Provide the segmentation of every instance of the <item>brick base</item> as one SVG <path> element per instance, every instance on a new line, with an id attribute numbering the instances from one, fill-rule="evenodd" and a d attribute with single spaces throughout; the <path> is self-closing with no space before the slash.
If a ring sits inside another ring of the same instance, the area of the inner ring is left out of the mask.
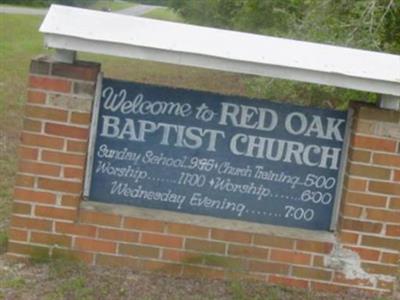
<path id="1" fill-rule="evenodd" d="M 13 256 L 24 257 L 40 252 L 50 256 L 71 253 L 90 264 L 107 265 L 132 268 L 138 270 L 153 270 L 186 276 L 203 276 L 228 279 L 239 277 L 255 279 L 274 284 L 314 290 L 333 292 L 356 288 L 371 293 L 393 293 L 395 289 L 395 278 L 399 269 L 400 229 L 400 112 L 387 111 L 363 105 L 354 105 L 355 117 L 338 231 L 332 235 L 332 242 L 323 242 L 316 237 L 308 239 L 259 233 L 242 230 L 233 230 L 152 219 L 146 219 L 85 209 L 80 206 L 86 156 L 91 107 L 96 79 L 100 69 L 99 65 L 80 61 L 72 65 L 52 62 L 46 59 L 32 60 L 24 124 L 19 152 L 19 164 L 14 196 L 14 203 L 9 234 L 10 238 L 8 253 Z M 343 261 L 335 264 L 342 254 L 352 254 L 351 265 Z"/>

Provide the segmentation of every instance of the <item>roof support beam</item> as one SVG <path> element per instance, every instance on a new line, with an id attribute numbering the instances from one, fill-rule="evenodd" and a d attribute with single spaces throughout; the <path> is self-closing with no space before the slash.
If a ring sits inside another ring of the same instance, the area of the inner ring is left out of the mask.
<path id="1" fill-rule="evenodd" d="M 72 64 L 73 63 L 75 62 L 76 58 L 76 51 L 63 49 L 56 49 L 56 51 L 53 56 L 53 58 L 55 61 Z"/>
<path id="2" fill-rule="evenodd" d="M 400 111 L 400 96 L 385 95 L 381 95 L 381 98 L 379 102 L 379 107 L 386 109 Z"/>
<path id="3" fill-rule="evenodd" d="M 399 109 L 397 99 L 400 95 L 400 56 L 396 55 L 335 46 L 218 29 L 161 21 L 56 5 L 52 5 L 39 30 L 45 35 L 45 43 L 47 47 L 57 49 L 56 60 L 71 62 L 75 59 L 75 51 L 94 53 L 205 68 L 217 70 L 293 80 L 377 93 L 384 95 L 381 102 L 386 108 Z"/>

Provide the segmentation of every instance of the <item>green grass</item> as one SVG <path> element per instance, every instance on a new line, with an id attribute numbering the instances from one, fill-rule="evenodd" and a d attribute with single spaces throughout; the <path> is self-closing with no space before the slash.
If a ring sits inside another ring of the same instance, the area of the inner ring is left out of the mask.
<path id="1" fill-rule="evenodd" d="M 136 4 L 131 2 L 116 2 L 112 0 L 98 0 L 94 5 L 90 6 L 91 9 L 95 9 L 100 10 L 109 8 L 112 11 L 116 11 L 132 7 L 136 6 Z"/>
<path id="2" fill-rule="evenodd" d="M 184 22 L 184 19 L 172 10 L 168 8 L 157 8 L 143 15 L 143 17 L 147 17 L 148 18 L 162 20 L 176 22 Z"/>
<path id="3" fill-rule="evenodd" d="M 42 20 L 42 16 L 1 15 L 0 28 L 0 140 L 0 232 L 4 231 L 8 221 L 8 217 L 11 205 L 11 198 L 16 168 L 17 159 L 16 154 L 23 113 L 23 105 L 25 102 L 27 77 L 30 59 L 35 56 L 44 52 L 42 35 L 37 31 Z"/>

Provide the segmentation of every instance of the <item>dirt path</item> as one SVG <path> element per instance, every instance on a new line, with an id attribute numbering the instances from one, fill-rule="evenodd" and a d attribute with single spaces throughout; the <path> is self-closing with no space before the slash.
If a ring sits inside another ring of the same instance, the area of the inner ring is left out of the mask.
<path id="1" fill-rule="evenodd" d="M 48 10 L 49 9 L 40 9 L 23 7 L 5 6 L 0 6 L 0 14 L 4 13 L 5 14 L 15 14 L 34 15 L 46 15 Z"/>
<path id="2" fill-rule="evenodd" d="M 116 11 L 116 13 L 133 16 L 140 16 L 145 14 L 148 12 L 157 8 L 161 8 L 158 6 L 148 5 L 144 5 L 140 4 L 133 7 L 118 11 Z"/>
<path id="3" fill-rule="evenodd" d="M 4 13 L 5 14 L 13 14 L 36 15 L 46 15 L 48 10 L 49 9 L 42 9 L 22 7 L 8 6 L 1 6 L 0 4 L 0 14 Z M 113 12 L 115 13 L 133 16 L 140 16 L 154 9 L 159 8 L 158 6 L 146 5 L 139 4 L 135 6 L 130 8 L 129 8 Z"/>

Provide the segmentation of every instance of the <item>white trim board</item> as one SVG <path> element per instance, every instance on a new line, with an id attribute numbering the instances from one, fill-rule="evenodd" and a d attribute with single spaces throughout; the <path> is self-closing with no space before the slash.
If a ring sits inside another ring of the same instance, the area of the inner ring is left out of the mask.
<path id="1" fill-rule="evenodd" d="M 57 5 L 52 5 L 39 30 L 45 34 L 45 45 L 51 48 L 94 53 L 141 59 L 241 73 L 250 74 L 329 85 L 396 96 L 400 96 L 400 56 L 382 53 L 265 36 L 232 31 L 162 21 Z"/>

